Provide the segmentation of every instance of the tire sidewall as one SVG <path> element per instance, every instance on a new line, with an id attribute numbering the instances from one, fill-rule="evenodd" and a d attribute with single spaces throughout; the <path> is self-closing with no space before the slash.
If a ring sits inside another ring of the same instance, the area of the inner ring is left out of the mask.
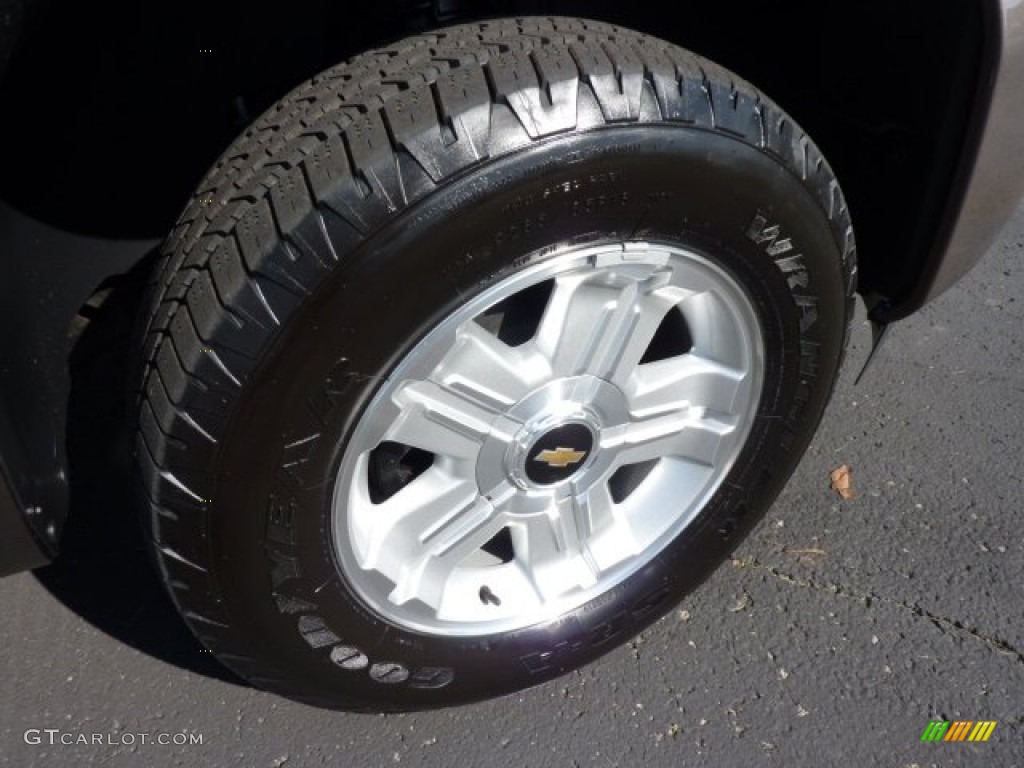
<path id="1" fill-rule="evenodd" d="M 615 127 L 553 139 L 481 166 L 445 183 L 349 253 L 341 254 L 339 267 L 290 320 L 246 385 L 218 451 L 209 537 L 214 575 L 232 622 L 262 639 L 253 650 L 316 699 L 334 703 L 344 696 L 390 710 L 448 705 L 507 693 L 541 682 L 595 658 L 648 626 L 709 575 L 767 509 L 789 476 L 816 428 L 837 372 L 847 321 L 842 255 L 828 217 L 804 184 L 776 158 L 729 136 L 679 125 Z M 434 326 L 469 298 L 566 245 L 598 243 L 643 240 L 685 247 L 724 267 L 745 289 L 761 323 L 766 354 L 763 394 L 747 443 L 725 480 L 694 522 L 652 560 L 611 590 L 551 622 L 485 637 L 438 637 L 407 631 L 385 621 L 364 606 L 340 574 L 332 548 L 331 498 L 345 442 L 384 377 Z"/>

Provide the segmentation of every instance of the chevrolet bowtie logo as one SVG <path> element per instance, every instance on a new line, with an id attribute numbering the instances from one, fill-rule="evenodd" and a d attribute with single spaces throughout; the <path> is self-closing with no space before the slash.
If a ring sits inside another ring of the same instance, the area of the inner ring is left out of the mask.
<path id="1" fill-rule="evenodd" d="M 576 464 L 585 458 L 587 452 L 559 446 L 555 450 L 547 449 L 541 451 L 533 460 L 542 462 L 553 468 L 564 468 L 572 464 Z"/>

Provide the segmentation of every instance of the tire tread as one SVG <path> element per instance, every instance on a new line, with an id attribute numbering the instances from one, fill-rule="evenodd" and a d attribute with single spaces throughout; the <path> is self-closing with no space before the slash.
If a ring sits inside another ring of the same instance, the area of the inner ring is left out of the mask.
<path id="1" fill-rule="evenodd" d="M 333 67 L 299 86 L 259 117 L 211 168 L 167 238 L 148 290 L 149 319 L 144 331 L 136 451 L 156 556 L 170 595 L 197 636 L 239 673 L 296 699 L 283 673 L 258 662 L 243 633 L 229 626 L 220 601 L 206 535 L 210 509 L 211 479 L 206 472 L 226 426 L 231 406 L 267 346 L 298 305 L 323 282 L 339 256 L 445 180 L 489 159 L 581 126 L 648 121 L 679 122 L 739 138 L 782 162 L 820 202 L 842 254 L 850 319 L 856 285 L 856 249 L 848 210 L 832 171 L 810 139 L 773 102 L 748 83 L 712 63 L 668 43 L 605 23 L 569 18 L 523 18 L 468 24 L 410 38 Z"/>

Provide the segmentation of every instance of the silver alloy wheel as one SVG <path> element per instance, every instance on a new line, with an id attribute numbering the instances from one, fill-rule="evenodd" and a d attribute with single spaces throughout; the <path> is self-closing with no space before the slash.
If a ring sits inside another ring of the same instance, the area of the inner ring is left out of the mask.
<path id="1" fill-rule="evenodd" d="M 333 541 L 341 574 L 367 604 L 382 617 L 405 628 L 438 635 L 482 635 L 528 626 L 556 617 L 611 589 L 652 559 L 694 519 L 725 478 L 745 442 L 760 399 L 765 355 L 759 320 L 745 291 L 726 271 L 697 254 L 671 245 L 632 242 L 560 251 L 490 287 L 448 316 L 408 353 L 376 393 L 353 432 L 340 465 L 333 497 Z"/>

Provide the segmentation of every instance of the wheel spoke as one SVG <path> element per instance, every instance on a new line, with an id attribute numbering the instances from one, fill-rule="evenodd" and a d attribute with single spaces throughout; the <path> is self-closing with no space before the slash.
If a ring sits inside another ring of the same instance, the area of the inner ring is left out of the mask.
<path id="1" fill-rule="evenodd" d="M 597 483 L 587 490 L 585 502 L 591 527 L 592 536 L 588 543 L 588 548 L 596 567 L 603 571 L 610 568 L 624 559 L 637 554 L 639 549 L 632 523 L 622 508 L 616 506 L 607 483 Z"/>
<path id="2" fill-rule="evenodd" d="M 510 347 L 474 322 L 469 322 L 459 331 L 453 348 L 445 357 L 432 378 L 450 390 L 466 394 L 494 409 L 506 409 L 550 376 L 550 368 L 546 359 L 531 348 Z"/>
<path id="3" fill-rule="evenodd" d="M 642 280 L 630 278 L 595 280 L 577 276 L 558 279 L 539 327 L 535 342 L 536 346 L 550 361 L 554 375 L 567 376 L 588 373 L 620 384 L 638 364 L 668 310 L 688 294 L 685 290 L 667 284 L 668 272 L 657 272 Z"/>
<path id="4" fill-rule="evenodd" d="M 512 530 L 516 559 L 542 600 L 550 600 L 574 588 L 588 586 L 596 582 L 597 572 L 585 547 L 586 529 L 585 511 L 571 496 L 554 504 L 547 512 L 524 518 L 515 525 Z"/>
<path id="5" fill-rule="evenodd" d="M 680 458 L 708 466 L 715 466 L 724 441 L 735 428 L 733 420 L 726 418 L 704 417 L 696 418 L 686 412 L 677 412 L 643 421 L 630 423 L 606 430 L 601 443 L 601 449 L 616 453 L 615 467 L 667 457 Z"/>
<path id="6" fill-rule="evenodd" d="M 467 479 L 455 477 L 433 466 L 386 501 L 374 507 L 364 567 L 378 567 L 383 557 L 393 557 L 400 561 L 411 551 L 420 549 L 428 535 L 446 522 L 453 522 L 476 502 L 478 492 L 474 483 Z"/>
<path id="7" fill-rule="evenodd" d="M 627 388 L 630 409 L 634 417 L 641 419 L 656 415 L 689 407 L 704 407 L 725 414 L 733 413 L 738 395 L 746 378 L 745 372 L 722 364 L 710 359 L 691 353 L 643 365 L 636 368 Z"/>
<path id="8" fill-rule="evenodd" d="M 550 518 L 556 546 L 558 551 L 564 555 L 581 554 L 591 533 L 591 527 L 587 507 L 575 495 L 568 495 L 555 501 L 554 515 Z"/>
<path id="9" fill-rule="evenodd" d="M 415 597 L 428 605 L 437 606 L 442 603 L 445 589 L 453 571 L 474 552 L 479 549 L 501 529 L 502 525 L 492 514 L 493 507 L 480 498 L 462 517 L 457 534 L 444 535 L 433 549 L 422 550 L 403 567 L 398 581 L 390 597 L 393 603 L 400 604 Z"/>
<path id="10" fill-rule="evenodd" d="M 607 486 L 603 483 L 598 483 L 579 494 L 568 494 L 556 502 L 560 520 L 566 521 L 576 533 L 576 542 L 585 542 L 615 523 L 614 504 Z M 582 544 L 578 548 L 582 550 Z"/>
<path id="11" fill-rule="evenodd" d="M 459 459 L 471 459 L 476 456 L 497 415 L 496 411 L 459 393 L 430 381 L 411 381 L 403 384 L 392 397 L 402 412 L 386 432 L 383 438 L 427 451 Z"/>
<path id="12" fill-rule="evenodd" d="M 389 598 L 398 605 L 416 597 L 429 605 L 438 605 L 451 572 L 470 554 L 485 544 L 502 526 L 491 501 L 479 495 L 472 482 L 447 476 L 443 472 L 431 470 L 384 503 L 378 511 L 381 522 L 374 529 L 366 567 L 378 569 L 385 566 L 400 575 Z"/>

